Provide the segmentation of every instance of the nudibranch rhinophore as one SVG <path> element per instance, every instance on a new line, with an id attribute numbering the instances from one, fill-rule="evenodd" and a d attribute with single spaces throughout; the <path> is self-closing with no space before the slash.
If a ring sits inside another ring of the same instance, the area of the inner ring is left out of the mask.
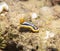
<path id="1" fill-rule="evenodd" d="M 19 31 L 21 32 L 26 31 L 24 32 L 29 31 L 36 33 L 40 31 L 39 30 L 34 24 L 28 22 L 24 22 L 20 27 Z"/>

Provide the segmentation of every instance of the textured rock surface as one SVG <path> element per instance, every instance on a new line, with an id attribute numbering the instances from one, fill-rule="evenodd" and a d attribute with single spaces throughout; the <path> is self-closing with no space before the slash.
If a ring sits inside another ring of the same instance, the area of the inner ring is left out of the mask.
<path id="1" fill-rule="evenodd" d="M 30 0 L 23 2 L 25 1 L 15 0 L 2 0 L 0 1 L 4 1 L 8 4 L 9 8 L 9 12 L 5 13 L 7 12 L 5 12 L 1 14 L 0 15 L 0 37 L 1 35 L 0 40 L 1 38 L 0 42 L 1 40 L 0 46 L 1 44 L 0 48 L 7 48 L 6 45 L 8 45 L 8 44 L 13 47 L 16 46 L 15 49 L 17 48 L 21 51 L 47 51 L 45 50 L 49 47 L 57 48 L 59 51 L 60 49 L 59 43 L 60 45 L 59 41 L 60 42 L 59 38 L 60 34 L 60 19 L 58 15 L 60 15 L 55 13 L 59 13 L 60 10 L 57 8 L 60 8 L 60 6 L 50 7 L 45 7 L 46 2 L 44 1 L 46 0 L 40 0 L 42 1 L 38 0 Z M 17 31 L 20 30 L 18 28 L 20 25 L 20 18 L 23 17 L 25 18 L 25 21 L 29 21 L 27 22 L 32 21 L 39 29 L 39 33 L 25 32 L 21 32 Z M 38 18 L 34 19 L 31 20 L 31 13 L 36 13 L 38 16 Z M 48 35 L 49 34 L 54 34 L 54 36 L 52 37 L 48 37 L 50 38 L 45 39 L 47 36 L 51 36 L 52 35 Z M 47 34 L 46 33 L 46 31 L 49 31 L 49 33 Z M 10 48 L 9 46 L 8 50 Z M 55 37 L 55 41 L 54 39 Z M 53 44 L 50 44 L 51 43 Z M 15 46 L 12 46 L 13 45 Z"/>

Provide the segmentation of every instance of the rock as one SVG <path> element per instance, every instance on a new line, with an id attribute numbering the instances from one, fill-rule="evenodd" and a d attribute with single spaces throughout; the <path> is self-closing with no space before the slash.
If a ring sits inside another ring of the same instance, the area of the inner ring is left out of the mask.
<path id="1" fill-rule="evenodd" d="M 39 9 L 41 10 L 40 12 L 43 16 L 47 16 L 46 17 L 51 15 L 52 17 L 53 13 L 53 10 L 49 7 L 46 6 Z"/>
<path id="2" fill-rule="evenodd" d="M 22 1 L 29 1 L 27 0 L 19 0 Z"/>
<path id="3" fill-rule="evenodd" d="M 47 47 L 46 50 L 47 51 L 58 51 L 58 49 L 56 48 L 51 47 Z"/>
<path id="4" fill-rule="evenodd" d="M 1 13 L 5 10 L 6 11 L 10 10 L 9 9 L 8 5 L 4 2 L 1 2 L 0 5 L 0 13 Z"/>
<path id="5" fill-rule="evenodd" d="M 55 33 L 54 33 L 50 31 L 46 31 L 46 35 L 45 39 L 51 38 L 54 37 Z"/>
<path id="6" fill-rule="evenodd" d="M 31 15 L 32 19 L 34 19 L 38 17 L 39 16 L 35 13 L 32 13 Z"/>
<path id="7" fill-rule="evenodd" d="M 60 6 L 60 0 L 52 0 L 52 2 L 51 0 L 52 4 L 57 5 L 55 4 L 59 4 Z"/>

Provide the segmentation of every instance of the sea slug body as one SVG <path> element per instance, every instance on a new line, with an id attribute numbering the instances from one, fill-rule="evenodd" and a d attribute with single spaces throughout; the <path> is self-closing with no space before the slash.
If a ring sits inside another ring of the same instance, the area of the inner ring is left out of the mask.
<path id="1" fill-rule="evenodd" d="M 28 22 L 24 22 L 20 27 L 20 31 L 29 31 L 29 30 L 35 33 L 38 32 L 39 32 L 39 30 L 35 25 Z"/>

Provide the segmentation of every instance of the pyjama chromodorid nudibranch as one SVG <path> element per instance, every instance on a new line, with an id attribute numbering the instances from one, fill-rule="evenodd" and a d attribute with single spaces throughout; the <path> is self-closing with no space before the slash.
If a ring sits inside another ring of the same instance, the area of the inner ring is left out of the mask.
<path id="1" fill-rule="evenodd" d="M 28 22 L 24 22 L 20 27 L 20 30 L 19 31 L 23 32 L 26 31 L 24 32 L 30 31 L 35 33 L 39 32 L 39 29 L 33 24 Z"/>

